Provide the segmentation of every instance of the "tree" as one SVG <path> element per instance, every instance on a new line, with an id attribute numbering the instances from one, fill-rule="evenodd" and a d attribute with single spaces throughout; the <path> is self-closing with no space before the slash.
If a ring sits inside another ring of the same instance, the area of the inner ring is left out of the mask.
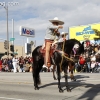
<path id="1" fill-rule="evenodd" d="M 32 40 L 30 43 L 33 47 L 34 43 Z"/>
<path id="2" fill-rule="evenodd" d="M 93 29 L 95 33 L 96 36 L 98 36 L 98 38 L 93 38 L 96 40 L 100 40 L 100 31 L 96 29 Z"/>
<path id="3" fill-rule="evenodd" d="M 99 36 L 100 39 L 100 31 L 96 29 L 93 29 L 95 33 L 96 36 Z"/>

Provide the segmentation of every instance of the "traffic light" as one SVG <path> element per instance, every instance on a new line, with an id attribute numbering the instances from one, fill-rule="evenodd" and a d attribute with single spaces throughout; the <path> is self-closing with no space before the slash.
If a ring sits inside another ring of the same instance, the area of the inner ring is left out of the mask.
<path id="1" fill-rule="evenodd" d="M 11 53 L 11 56 L 14 57 L 14 54 Z"/>
<path id="2" fill-rule="evenodd" d="M 7 52 L 5 52 L 5 55 L 7 55 Z"/>
<path id="3" fill-rule="evenodd" d="M 29 43 L 25 43 L 25 52 L 26 54 L 30 54 L 31 52 L 31 44 Z"/>
<path id="4" fill-rule="evenodd" d="M 6 49 L 10 46 L 8 46 L 8 41 L 6 39 L 4 42 L 4 49 Z"/>
<path id="5" fill-rule="evenodd" d="M 10 53 L 7 54 L 7 52 L 5 52 L 5 55 L 10 55 L 8 54 Z"/>
<path id="6" fill-rule="evenodd" d="M 31 44 L 27 43 L 27 54 L 30 54 L 31 52 Z"/>
<path id="7" fill-rule="evenodd" d="M 10 51 L 14 52 L 14 45 L 10 45 Z"/>

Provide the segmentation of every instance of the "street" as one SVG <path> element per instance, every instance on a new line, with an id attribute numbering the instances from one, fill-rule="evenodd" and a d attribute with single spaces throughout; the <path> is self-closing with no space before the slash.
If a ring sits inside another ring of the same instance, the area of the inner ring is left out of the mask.
<path id="1" fill-rule="evenodd" d="M 40 74 L 41 78 L 41 85 L 39 87 L 41 88 L 38 90 L 34 90 L 33 82 L 32 73 L 16 73 L 0 72 L 0 100 L 99 100 L 100 98 L 100 73 L 75 73 L 75 76 L 77 80 L 78 81 L 74 82 L 69 79 L 68 78 L 69 84 L 69 85 L 72 90 L 71 92 L 67 92 L 65 89 L 64 82 L 64 78 L 61 79 L 62 89 L 63 87 L 64 91 L 63 93 L 59 93 L 58 87 L 57 84 L 57 80 L 53 80 L 52 73 L 53 72 L 42 73 Z"/>

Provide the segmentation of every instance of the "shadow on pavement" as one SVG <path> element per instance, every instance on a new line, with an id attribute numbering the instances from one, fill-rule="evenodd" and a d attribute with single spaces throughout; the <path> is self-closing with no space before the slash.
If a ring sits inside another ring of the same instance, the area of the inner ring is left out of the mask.
<path id="1" fill-rule="evenodd" d="M 77 81 L 74 81 L 68 82 L 69 86 L 72 87 L 71 90 L 76 89 L 74 88 L 80 87 L 80 88 L 82 87 L 87 88 L 91 88 L 89 89 L 82 95 L 77 99 L 91 100 L 94 100 L 95 97 L 100 94 L 100 84 L 99 84 L 85 83 L 86 79 L 83 78 L 89 78 L 89 76 L 79 75 L 75 76 L 75 77 L 77 80 Z M 58 85 L 58 82 L 55 82 L 51 83 L 40 86 L 40 88 L 44 88 L 52 85 Z M 65 87 L 65 82 L 61 82 L 62 89 L 63 88 Z M 66 89 L 67 88 L 63 89 L 66 90 Z M 80 80 L 77 79 L 82 79 Z"/>

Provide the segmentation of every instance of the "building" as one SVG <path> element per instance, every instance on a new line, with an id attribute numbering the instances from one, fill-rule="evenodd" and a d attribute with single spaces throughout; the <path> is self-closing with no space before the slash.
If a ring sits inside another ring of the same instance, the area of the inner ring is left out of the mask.
<path id="1" fill-rule="evenodd" d="M 24 57 L 29 55 L 25 54 L 25 46 L 18 45 L 14 45 L 14 53 L 18 54 L 17 55 L 17 57 L 23 56 Z M 6 58 L 8 56 L 6 55 L 5 54 L 6 50 L 4 48 L 4 42 L 0 42 L 0 59 L 1 57 Z M 13 53 L 10 51 L 10 48 L 11 42 L 9 45 L 9 53 Z M 34 47 L 32 47 L 32 50 L 34 50 Z M 9 57 L 11 57 L 11 54 L 9 54 Z M 31 57 L 31 54 L 30 55 Z"/>

